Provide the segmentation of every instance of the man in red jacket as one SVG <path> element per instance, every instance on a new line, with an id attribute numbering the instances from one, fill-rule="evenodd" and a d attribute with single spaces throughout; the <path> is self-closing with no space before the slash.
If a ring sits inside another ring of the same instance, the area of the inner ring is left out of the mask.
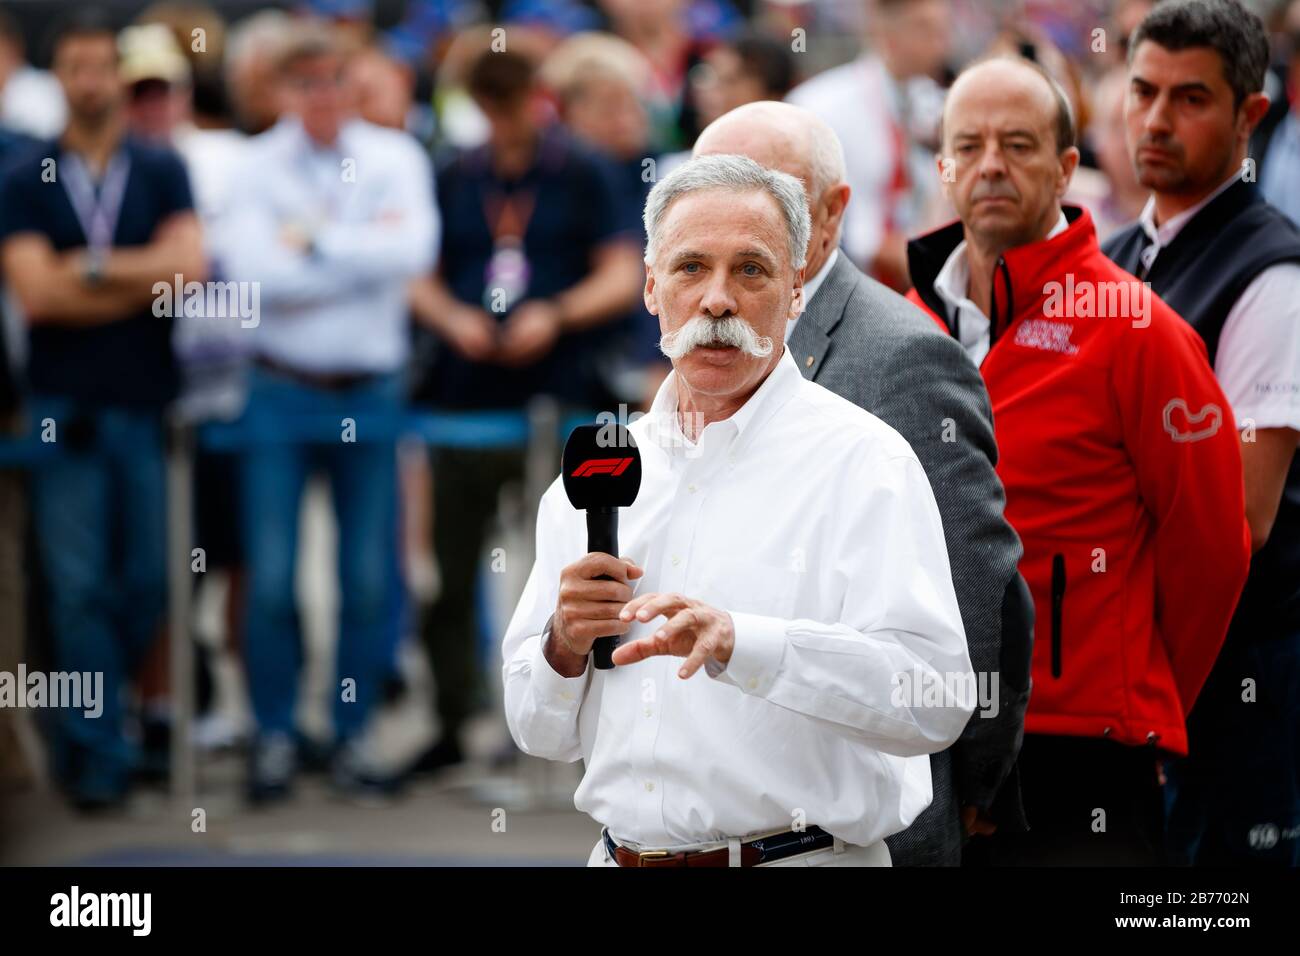
<path id="1" fill-rule="evenodd" d="M 1021 569 L 1038 609 L 1031 692 L 1020 764 L 1029 834 L 996 834 L 991 855 L 995 863 L 1160 863 L 1160 757 L 1187 751 L 1186 717 L 1219 651 L 1249 565 L 1249 532 L 1243 516 L 1243 482 L 1232 412 L 1215 380 L 1200 338 L 1143 284 L 1102 256 L 1088 211 L 1060 204 L 1078 160 L 1068 99 L 1046 72 L 1028 60 L 994 59 L 972 66 L 956 80 L 946 103 L 939 175 L 962 220 L 909 243 L 912 297 L 961 342 L 983 373 L 992 402 L 1008 519 L 1024 541 Z"/>

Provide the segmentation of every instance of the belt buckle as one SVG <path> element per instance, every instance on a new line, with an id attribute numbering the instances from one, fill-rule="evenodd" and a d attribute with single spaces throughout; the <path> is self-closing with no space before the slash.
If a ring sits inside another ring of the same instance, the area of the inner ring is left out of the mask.
<path id="1" fill-rule="evenodd" d="M 667 858 L 671 854 L 665 850 L 654 850 L 652 851 L 639 851 L 637 855 L 638 859 L 638 866 L 645 866 L 644 860 L 652 858 Z"/>

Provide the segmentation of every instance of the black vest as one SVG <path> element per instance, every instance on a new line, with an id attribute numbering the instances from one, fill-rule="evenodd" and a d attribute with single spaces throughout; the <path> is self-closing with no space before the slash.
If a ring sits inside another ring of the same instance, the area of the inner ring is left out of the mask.
<path id="1" fill-rule="evenodd" d="M 1213 365 L 1222 330 L 1233 304 L 1258 273 L 1275 264 L 1300 261 L 1300 231 L 1286 216 L 1263 200 L 1254 184 L 1238 180 L 1192 217 L 1169 246 L 1162 248 L 1146 278 L 1158 296 L 1180 314 L 1203 338 Z M 1229 633 L 1231 639 L 1248 640 L 1300 631 L 1300 455 L 1292 460 L 1282 498 L 1268 542 L 1252 559 L 1250 573 Z M 1140 224 L 1133 224 L 1110 238 L 1102 247 L 1106 255 L 1128 272 L 1138 273 L 1145 237 Z M 1212 561 L 1212 556 L 1198 555 L 1188 559 Z"/>

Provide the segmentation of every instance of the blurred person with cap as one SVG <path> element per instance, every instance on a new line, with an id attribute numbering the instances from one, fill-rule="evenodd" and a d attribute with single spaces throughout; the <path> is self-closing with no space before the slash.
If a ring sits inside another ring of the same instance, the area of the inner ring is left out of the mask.
<path id="1" fill-rule="evenodd" d="M 833 131 L 814 114 L 788 104 L 772 102 L 746 105 L 728 113 L 705 129 L 695 146 L 696 155 L 741 154 L 803 182 L 813 226 L 807 257 L 803 312 L 786 327 L 785 337 L 802 374 L 883 420 L 906 439 L 924 467 L 939 508 L 970 657 L 977 675 L 998 675 L 982 713 L 971 720 L 954 746 L 930 757 L 934 800 L 908 829 L 888 839 L 894 865 L 958 865 L 965 836 L 1003 825 L 1022 828 L 1015 779 L 1002 786 L 1012 770 L 1023 730 L 1032 646 L 1033 606 L 1018 569 L 1020 542 L 1003 515 L 1004 491 L 995 471 L 997 456 L 989 399 L 981 377 L 958 343 L 938 329 L 926 314 L 895 292 L 862 274 L 838 248 L 839 233 L 852 194 L 845 180 L 844 156 Z"/>
<path id="2" fill-rule="evenodd" d="M 786 101 L 814 112 L 830 126 L 842 144 L 854 201 L 845 214 L 842 243 L 846 254 L 857 266 L 892 287 L 906 289 L 906 235 L 925 224 L 922 217 L 936 191 L 926 173 L 930 162 L 930 148 L 944 96 L 933 77 L 941 70 L 950 47 L 950 0 L 864 0 L 868 13 L 864 52 L 853 61 L 814 76 L 791 91 Z"/>
<path id="3" fill-rule="evenodd" d="M 258 288 L 261 314 L 254 330 L 245 425 L 255 441 L 244 456 L 240 490 L 249 592 L 245 652 L 257 732 L 249 773 L 249 797 L 257 803 L 287 795 L 296 773 L 295 711 L 301 649 L 295 598 L 300 503 L 309 475 L 322 470 L 329 479 L 338 526 L 339 629 L 336 673 L 344 685 L 334 700 L 331 782 L 343 794 L 381 796 L 393 792 L 394 777 L 379 765 L 363 736 L 388 666 L 386 623 L 396 542 L 396 440 L 405 391 L 403 372 L 410 352 L 407 283 L 428 269 L 439 244 L 439 228 L 428 158 L 411 136 L 347 116 L 343 56 L 333 33 L 323 23 L 303 22 L 279 51 L 277 88 L 286 112 L 271 130 L 251 140 L 235 180 L 241 184 L 230 213 L 224 259 L 227 277 Z"/>
<path id="4" fill-rule="evenodd" d="M 741 156 L 719 155 L 693 159 L 656 185 L 647 202 L 644 298 L 661 323 L 661 347 L 675 365 L 648 414 L 629 426 L 642 462 L 639 495 L 620 515 L 620 557 L 586 550 L 586 525 L 557 478 L 538 506 L 536 560 L 503 641 L 506 716 L 514 739 L 528 753 L 556 761 L 585 761 L 574 804 L 603 826 L 588 866 L 890 866 L 885 837 L 906 827 L 932 799 L 928 755 L 952 744 L 972 714 L 972 677 L 938 509 L 922 466 L 903 438 L 873 415 L 802 377 L 783 332 L 803 307 L 803 278 L 811 226 L 803 184 Z M 612 670 L 592 667 L 594 638 L 622 634 Z"/>
<path id="5" fill-rule="evenodd" d="M 1247 149 L 1251 132 L 1269 106 L 1263 87 L 1270 49 L 1262 22 L 1235 0 L 1179 0 L 1157 5 L 1135 30 L 1129 55 L 1126 115 L 1129 147 L 1138 180 L 1153 192 L 1138 220 L 1106 243 L 1105 252 L 1119 265 L 1144 277 L 1202 339 L 1239 430 L 1245 492 L 1244 514 L 1253 540 L 1250 573 L 1222 650 L 1188 720 L 1189 752 L 1168 766 L 1166 835 L 1171 862 L 1182 865 L 1300 864 L 1300 458 L 1295 454 L 1300 437 L 1300 229 L 1261 194 Z M 1209 493 L 1207 499 L 1226 508 L 1229 503 Z M 1247 680 L 1254 682 L 1254 695 L 1242 693 Z"/>
<path id="6" fill-rule="evenodd" d="M 175 127 L 188 115 L 187 105 L 191 75 L 189 63 L 177 47 L 171 31 L 160 23 L 126 27 L 118 36 L 121 80 L 128 92 L 128 119 L 136 135 L 164 142 L 169 140 Z"/>
<path id="7" fill-rule="evenodd" d="M 937 175 L 962 219 L 909 243 L 913 299 L 964 346 L 986 381 L 991 400 L 1008 518 L 1025 547 L 1020 569 L 1035 599 L 1037 628 L 1019 772 L 1029 833 L 995 832 L 990 846 L 994 863 L 1160 864 L 1160 759 L 1188 752 L 1187 717 L 1214 661 L 1245 578 L 1249 557 L 1238 446 L 1229 407 L 1208 363 L 1203 343 L 1174 311 L 1100 253 L 1089 211 L 1061 203 L 1079 158 L 1068 97 L 1042 66 L 1018 57 L 977 62 L 958 77 L 947 97 Z"/>
<path id="8" fill-rule="evenodd" d="M 227 25 L 220 12 L 201 0 L 160 0 L 144 8 L 135 19 L 136 25 L 161 24 L 171 31 L 176 48 L 186 59 L 189 66 L 191 92 L 189 110 L 192 123 L 202 129 L 228 129 L 233 123 L 223 70 L 225 60 Z"/>
<path id="9" fill-rule="evenodd" d="M 192 72 L 169 27 L 156 22 L 126 27 L 118 36 L 121 75 L 128 92 L 128 121 L 135 136 L 177 149 L 185 161 L 191 182 L 196 210 L 204 228 L 205 249 L 214 275 L 219 276 L 224 224 L 239 185 L 234 175 L 244 155 L 247 138 L 235 130 L 198 128 L 192 120 Z M 182 404 L 193 414 L 232 417 L 242 409 L 242 396 L 223 371 L 206 366 L 217 360 L 223 367 L 240 348 L 233 337 L 236 317 L 203 316 L 182 316 L 176 331 L 178 349 L 197 379 L 188 383 Z"/>
<path id="10" fill-rule="evenodd" d="M 103 714 L 60 709 L 52 750 L 55 776 L 77 806 L 89 809 L 113 806 L 124 800 L 137 759 L 137 743 L 126 735 L 122 693 L 159 634 L 166 598 L 163 410 L 177 392 L 179 375 L 171 344 L 172 310 L 159 308 L 156 285 L 206 279 L 201 236 L 184 167 L 178 155 L 127 134 L 116 38 L 111 26 L 95 13 L 77 12 L 59 27 L 52 61 L 69 105 L 69 122 L 62 136 L 8 169 L 0 181 L 0 265 L 30 327 L 28 374 L 31 420 L 40 424 L 63 451 L 42 464 L 32 487 L 35 535 L 49 593 L 56 663 L 60 670 L 103 673 Z"/>
<path id="11" fill-rule="evenodd" d="M 438 270 L 415 285 L 412 297 L 417 318 L 436 333 L 442 343 L 418 393 L 419 401 L 441 408 L 524 410 L 534 397 L 546 394 L 572 410 L 606 408 L 611 400 L 596 363 L 610 326 L 628 314 L 639 288 L 638 235 L 619 206 L 613 173 L 606 161 L 574 140 L 562 127 L 541 119 L 535 64 L 513 48 L 495 53 L 484 41 L 466 76 L 467 89 L 491 126 L 486 145 L 460 153 L 438 173 L 438 196 L 447 231 Z M 425 616 L 423 630 L 436 683 L 440 737 L 415 765 L 415 770 L 432 772 L 463 760 L 462 731 L 467 718 L 480 706 L 481 678 L 476 660 L 475 587 L 486 537 L 502 488 L 523 478 L 524 454 L 516 449 L 434 449 L 434 539 L 443 588 Z"/>
<path id="12" fill-rule="evenodd" d="M 246 137 L 233 129 L 199 129 L 192 120 L 193 88 L 190 64 L 177 44 L 174 30 L 159 22 L 127 26 L 118 36 L 122 78 L 128 90 L 128 120 L 135 135 L 177 149 L 184 160 L 192 187 L 195 207 L 203 228 L 204 249 L 211 278 L 219 282 L 226 278 L 221 255 L 226 219 L 238 184 L 232 177 L 243 157 Z M 231 420 L 243 410 L 245 368 L 253 319 L 240 316 L 235 308 L 216 315 L 193 307 L 176 316 L 173 344 L 181 364 L 182 382 L 177 408 L 186 421 Z M 238 505 L 238 454 L 229 450 L 197 447 L 193 467 L 193 507 L 196 539 L 203 546 L 208 572 L 225 573 L 227 646 L 238 647 L 240 642 L 244 587 Z M 207 747 L 229 744 L 243 732 L 230 714 L 213 710 L 216 671 L 210 665 L 206 646 L 201 652 L 196 739 Z M 157 720 L 146 724 L 146 740 L 154 740 L 154 750 L 162 751 L 167 739 Z"/>

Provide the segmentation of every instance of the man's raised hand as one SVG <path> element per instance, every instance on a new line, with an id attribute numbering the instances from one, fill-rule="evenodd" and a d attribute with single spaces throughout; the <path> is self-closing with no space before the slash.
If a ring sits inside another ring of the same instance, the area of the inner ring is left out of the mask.
<path id="1" fill-rule="evenodd" d="M 655 655 L 671 655 L 687 658 L 678 673 L 682 679 L 690 678 L 711 656 L 724 665 L 730 660 L 735 641 L 734 622 L 729 614 L 698 601 L 675 593 L 650 593 L 631 599 L 617 617 L 629 628 L 633 622 L 646 622 L 662 614 L 668 621 L 650 636 L 622 645 L 614 651 L 612 659 L 615 665 L 631 664 Z"/>

